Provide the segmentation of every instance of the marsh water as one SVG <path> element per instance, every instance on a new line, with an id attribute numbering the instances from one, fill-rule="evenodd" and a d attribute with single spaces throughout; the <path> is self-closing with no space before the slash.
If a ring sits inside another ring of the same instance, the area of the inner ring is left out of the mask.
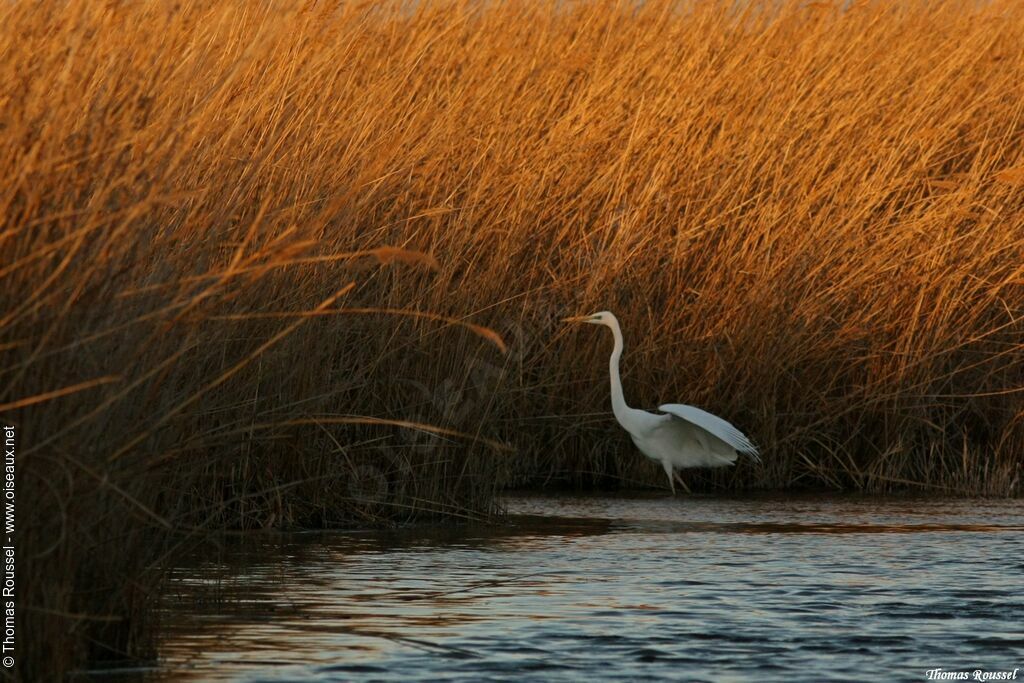
<path id="1" fill-rule="evenodd" d="M 926 680 L 926 670 L 1020 670 L 1024 680 L 1024 514 L 1020 501 L 839 497 L 785 498 L 651 497 L 528 497 L 508 499 L 509 520 L 497 526 L 419 527 L 396 531 L 259 535 L 244 542 L 228 541 L 180 559 L 162 610 L 158 660 L 143 667 L 92 674 L 108 680 L 189 681 L 508 680 L 692 680 L 725 681 Z"/>

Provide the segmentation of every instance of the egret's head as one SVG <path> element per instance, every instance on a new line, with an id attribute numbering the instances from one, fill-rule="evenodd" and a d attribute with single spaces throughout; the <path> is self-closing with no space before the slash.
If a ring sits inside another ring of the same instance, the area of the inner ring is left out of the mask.
<path id="1" fill-rule="evenodd" d="M 603 311 L 588 315 L 565 318 L 564 322 L 596 324 L 610 326 L 616 319 L 614 315 L 608 311 Z"/>

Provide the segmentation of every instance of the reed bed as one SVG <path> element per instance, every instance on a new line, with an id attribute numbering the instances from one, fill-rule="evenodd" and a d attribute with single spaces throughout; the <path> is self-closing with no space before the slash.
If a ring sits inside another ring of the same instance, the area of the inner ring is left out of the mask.
<path id="1" fill-rule="evenodd" d="M 0 415 L 18 426 L 19 572 L 20 676 L 47 681 L 89 658 L 146 655 L 145 617 L 166 558 L 206 530 L 372 523 L 434 515 L 486 517 L 504 485 L 642 485 L 660 482 L 659 473 L 635 454 L 609 417 L 605 360 L 611 343 L 599 330 L 564 330 L 563 315 L 610 308 L 627 330 L 624 375 L 629 399 L 642 407 L 674 400 L 700 405 L 740 424 L 763 447 L 766 463 L 696 477 L 701 488 L 923 489 L 942 494 L 1014 495 L 1020 492 L 1024 362 L 1024 7 L 1014 1 L 737 2 L 213 2 L 141 3 L 44 0 L 0 7 L 0 289 Z"/>

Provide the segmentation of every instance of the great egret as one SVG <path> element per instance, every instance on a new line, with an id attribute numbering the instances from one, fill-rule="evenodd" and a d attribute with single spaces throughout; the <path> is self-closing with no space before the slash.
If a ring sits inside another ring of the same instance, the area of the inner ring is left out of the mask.
<path id="1" fill-rule="evenodd" d="M 675 477 L 685 489 L 685 484 L 675 469 L 691 467 L 712 467 L 732 465 L 742 451 L 760 463 L 756 446 L 738 429 L 723 419 L 693 406 L 678 404 L 665 404 L 658 407 L 666 414 L 658 414 L 629 407 L 625 401 L 619 371 L 619 364 L 624 345 L 621 329 L 617 319 L 611 312 L 603 311 L 594 314 L 567 318 L 563 321 L 604 325 L 611 329 L 614 339 L 614 347 L 609 361 L 612 406 L 615 417 L 642 453 L 652 460 L 661 463 L 668 478 L 673 495 Z"/>

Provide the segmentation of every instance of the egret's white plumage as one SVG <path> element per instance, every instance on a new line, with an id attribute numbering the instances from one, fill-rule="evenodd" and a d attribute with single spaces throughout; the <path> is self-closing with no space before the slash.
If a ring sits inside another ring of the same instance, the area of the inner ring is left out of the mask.
<path id="1" fill-rule="evenodd" d="M 619 365 L 624 344 L 621 329 L 615 316 L 606 310 L 592 315 L 567 318 L 566 322 L 580 322 L 603 325 L 611 329 L 614 339 L 614 346 L 609 363 L 612 407 L 616 419 L 629 434 L 640 451 L 649 458 L 662 464 L 674 494 L 675 468 L 724 466 L 733 464 L 741 452 L 759 461 L 757 448 L 740 430 L 725 420 L 696 407 L 680 404 L 664 404 L 658 408 L 665 414 L 658 414 L 629 407 L 625 402 L 619 371 Z"/>

